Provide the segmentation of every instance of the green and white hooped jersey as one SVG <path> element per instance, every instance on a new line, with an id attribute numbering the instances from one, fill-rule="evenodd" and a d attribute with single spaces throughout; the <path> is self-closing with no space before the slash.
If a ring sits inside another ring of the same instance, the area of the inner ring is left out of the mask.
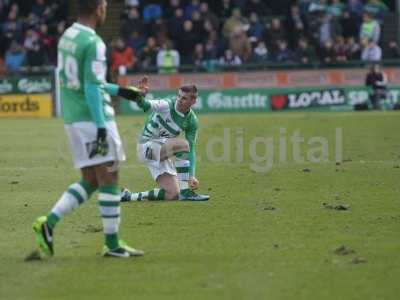
<path id="1" fill-rule="evenodd" d="M 189 159 L 191 163 L 190 173 L 194 176 L 196 161 L 195 147 L 197 142 L 198 120 L 193 110 L 190 110 L 188 114 L 184 115 L 184 114 L 176 110 L 176 99 L 164 99 L 160 100 L 144 100 L 139 104 L 145 111 L 149 108 L 152 112 L 148 118 L 143 129 L 139 143 L 145 143 L 151 140 L 165 139 L 178 137 L 183 131 L 188 142 L 190 147 Z"/>
<path id="2" fill-rule="evenodd" d="M 59 80 L 64 121 L 67 124 L 84 121 L 92 121 L 92 117 L 85 96 L 84 88 L 87 83 L 102 85 L 106 83 L 106 46 L 102 40 L 93 29 L 78 23 L 75 23 L 65 31 L 58 44 L 58 64 Z M 111 98 L 107 93 L 103 92 L 103 106 L 106 120 L 111 120 L 114 116 L 114 110 L 111 105 Z"/>

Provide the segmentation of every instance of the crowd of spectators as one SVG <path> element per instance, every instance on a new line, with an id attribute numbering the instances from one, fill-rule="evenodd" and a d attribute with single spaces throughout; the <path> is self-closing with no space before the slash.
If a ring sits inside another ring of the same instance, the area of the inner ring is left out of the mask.
<path id="1" fill-rule="evenodd" d="M 196 0 L 167 0 L 163 1 L 141 0 L 117 0 L 126 2 L 121 15 L 121 26 L 120 35 L 108 43 L 110 68 L 116 74 L 124 74 L 129 71 L 158 70 L 165 73 L 174 72 L 186 66 L 194 66 L 211 71 L 219 67 L 239 66 L 243 64 L 260 65 L 266 63 L 328 64 L 359 60 L 368 61 L 379 61 L 383 59 L 400 59 L 400 51 L 397 41 L 393 40 L 384 45 L 381 37 L 385 18 L 389 10 L 382 0 L 284 0 L 274 1 L 252 0 L 224 0 L 218 1 Z M 17 71 L 22 66 L 33 68 L 46 65 L 56 65 L 57 61 L 56 45 L 60 36 L 68 25 L 69 0 L 0 0 L 0 73 Z"/>
<path id="2" fill-rule="evenodd" d="M 126 0 L 122 16 L 121 36 L 124 41 L 124 47 L 113 48 L 113 53 L 123 53 L 127 48 L 134 58 L 128 69 L 135 70 L 142 70 L 150 67 L 157 68 L 162 72 L 175 72 L 179 66 L 193 65 L 212 70 L 219 66 L 236 66 L 244 64 L 275 63 L 294 63 L 303 64 L 322 63 L 329 64 L 360 60 L 367 61 L 379 61 L 383 59 L 400 59 L 400 52 L 397 41 L 393 40 L 387 45 L 382 45 L 381 36 L 385 18 L 389 10 L 382 0 L 287 0 L 273 1 L 251 0 L 225 0 L 217 1 L 195 0 L 174 0 L 162 1 Z M 119 64 L 124 64 L 123 60 L 119 60 Z"/>
<path id="3" fill-rule="evenodd" d="M 68 0 L 55 0 L 51 1 L 39 0 L 0 0 L 0 74 L 7 71 L 12 72 L 20 70 L 22 66 L 30 68 L 41 67 L 45 65 L 55 65 L 57 58 L 57 42 L 59 37 L 65 29 L 68 15 Z"/>

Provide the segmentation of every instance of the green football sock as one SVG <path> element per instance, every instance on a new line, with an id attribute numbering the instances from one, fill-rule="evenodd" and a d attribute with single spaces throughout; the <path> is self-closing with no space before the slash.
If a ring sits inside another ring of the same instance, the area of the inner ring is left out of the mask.
<path id="1" fill-rule="evenodd" d="M 139 201 L 148 200 L 150 201 L 165 200 L 165 190 L 163 189 L 153 189 L 153 190 L 136 193 L 132 193 L 131 196 L 131 201 Z"/>
<path id="2" fill-rule="evenodd" d="M 82 179 L 79 183 L 75 183 L 69 186 L 69 188 L 63 194 L 52 209 L 50 213 L 47 217 L 47 221 L 48 225 L 51 229 L 54 229 L 59 221 L 90 198 L 90 197 L 96 189 Z"/>

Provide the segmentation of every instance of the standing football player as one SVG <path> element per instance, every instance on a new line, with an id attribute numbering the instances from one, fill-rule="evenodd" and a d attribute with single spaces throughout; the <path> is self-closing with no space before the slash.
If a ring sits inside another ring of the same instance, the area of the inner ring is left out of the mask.
<path id="1" fill-rule="evenodd" d="M 139 93 L 135 100 L 140 108 L 145 112 L 152 111 L 144 126 L 141 136 L 137 145 L 137 153 L 139 161 L 145 163 L 150 171 L 152 177 L 158 184 L 160 188 L 138 193 L 131 193 L 127 188 L 121 193 L 121 202 L 133 201 L 152 200 L 171 200 L 206 201 L 210 198 L 208 195 L 199 195 L 194 192 L 199 186 L 199 180 L 195 177 L 196 163 L 196 146 L 198 125 L 198 121 L 194 112 L 191 108 L 196 102 L 198 95 L 197 87 L 194 85 L 185 85 L 180 88 L 176 99 L 148 100 L 143 97 L 148 90 L 148 77 L 143 77 L 139 84 Z M 185 138 L 178 137 L 183 131 Z"/>
<path id="2" fill-rule="evenodd" d="M 130 91 L 117 85 L 106 83 L 105 79 L 106 71 L 106 46 L 100 37 L 96 34 L 95 29 L 105 22 L 107 7 L 107 0 L 78 0 L 79 16 L 77 22 L 67 29 L 61 38 L 58 45 L 58 69 L 60 81 L 61 99 L 66 133 L 69 139 L 75 167 L 81 170 L 81 180 L 69 186 L 47 216 L 39 217 L 33 225 L 39 248 L 43 255 L 50 256 L 54 255 L 53 234 L 58 222 L 89 199 L 94 192 L 98 189 L 98 199 L 105 237 L 103 256 L 122 257 L 142 256 L 143 252 L 127 246 L 118 236 L 120 220 L 120 190 L 118 186 L 118 162 L 126 159 L 114 117 L 114 111 L 111 105 L 110 95 L 130 96 Z"/>

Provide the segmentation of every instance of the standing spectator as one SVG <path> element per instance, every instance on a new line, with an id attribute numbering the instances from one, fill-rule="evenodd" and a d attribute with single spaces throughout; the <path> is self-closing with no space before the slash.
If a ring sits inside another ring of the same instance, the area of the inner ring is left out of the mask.
<path id="1" fill-rule="evenodd" d="M 379 0 L 369 0 L 365 7 L 365 11 L 371 13 L 375 19 L 376 19 L 381 23 L 382 23 L 385 16 L 389 10 L 387 6 L 383 1 Z"/>
<path id="2" fill-rule="evenodd" d="M 127 19 L 122 22 L 121 29 L 121 34 L 122 36 L 125 40 L 129 38 L 133 30 L 138 30 L 136 31 L 143 32 L 144 30 L 144 25 L 142 19 L 141 21 L 139 10 L 136 8 L 131 8 L 128 13 Z"/>
<path id="3" fill-rule="evenodd" d="M 366 39 L 371 40 L 375 43 L 379 43 L 380 38 L 381 30 L 379 23 L 374 19 L 372 14 L 368 12 L 364 14 L 363 21 L 360 32 L 360 40 Z"/>
<path id="4" fill-rule="evenodd" d="M 276 54 L 275 59 L 278 62 L 293 62 L 295 59 L 294 53 L 288 48 L 288 44 L 286 40 L 280 40 L 277 42 L 278 46 L 278 50 Z"/>
<path id="5" fill-rule="evenodd" d="M 248 0 L 246 3 L 245 8 L 246 16 L 250 16 L 254 12 L 261 16 L 263 16 L 267 15 L 271 13 L 268 8 L 264 1 L 256 0 Z"/>
<path id="6" fill-rule="evenodd" d="M 136 62 L 133 49 L 125 44 L 124 40 L 122 38 L 118 38 L 115 43 L 115 47 L 112 51 L 111 56 L 111 69 L 114 73 L 118 73 L 120 75 L 124 75 L 126 74 L 128 70 L 132 70 L 135 65 Z"/>
<path id="7" fill-rule="evenodd" d="M 266 43 L 267 41 L 267 46 L 272 52 L 276 52 L 278 49 L 278 41 L 283 40 L 287 40 L 287 34 L 285 30 L 282 25 L 281 20 L 276 17 L 272 19 L 271 23 L 266 25 L 265 38 Z"/>
<path id="8" fill-rule="evenodd" d="M 388 45 L 388 47 L 386 51 L 385 58 L 386 59 L 400 59 L 400 49 L 396 41 L 395 40 L 391 40 Z"/>
<path id="9" fill-rule="evenodd" d="M 342 16 L 340 20 L 341 28 L 342 26 L 342 34 L 345 38 L 354 37 L 359 37 L 360 27 L 361 24 L 359 18 L 353 15 L 351 15 L 349 11 L 344 11 Z"/>
<path id="10" fill-rule="evenodd" d="M 236 28 L 239 26 L 243 26 L 244 24 L 244 20 L 242 17 L 242 15 L 240 9 L 236 8 L 232 10 L 232 16 L 224 23 L 222 31 L 223 35 L 227 38 L 229 38 L 234 30 Z"/>
<path id="11" fill-rule="evenodd" d="M 364 48 L 362 51 L 361 55 L 361 59 L 364 61 L 374 62 L 379 61 L 381 60 L 382 56 L 382 51 L 380 47 L 372 40 L 363 40 Z"/>
<path id="12" fill-rule="evenodd" d="M 52 65 L 56 65 L 57 55 L 56 49 L 57 50 L 55 37 L 54 36 L 49 34 L 47 24 L 43 23 L 40 26 L 38 35 L 39 37 L 39 42 L 45 50 L 47 58 Z"/>
<path id="13" fill-rule="evenodd" d="M 370 98 L 372 105 L 373 109 L 378 109 L 379 107 L 379 101 L 385 99 L 386 97 L 388 80 L 387 75 L 383 72 L 378 64 L 374 64 L 370 69 L 370 71 L 367 75 L 365 83 L 367 87 L 371 89 L 370 94 Z"/>
<path id="14" fill-rule="evenodd" d="M 151 36 L 149 37 L 148 37 L 146 45 L 143 49 L 141 56 L 140 63 L 141 61 L 141 68 L 144 70 L 151 68 L 156 66 L 156 61 L 159 50 L 156 39 L 152 36 Z"/>
<path id="15" fill-rule="evenodd" d="M 352 37 L 347 38 L 346 45 L 346 56 L 348 60 L 353 60 L 351 61 L 358 60 L 359 60 L 361 56 L 361 49 L 359 44 L 357 43 L 355 38 L 351 36 Z"/>
<path id="16" fill-rule="evenodd" d="M 214 30 L 219 30 L 220 25 L 218 17 L 209 9 L 209 4 L 206 2 L 202 2 L 199 9 L 202 18 L 205 22 L 208 21 L 211 23 Z"/>
<path id="17" fill-rule="evenodd" d="M 269 55 L 268 50 L 264 41 L 258 41 L 257 46 L 254 48 L 252 57 L 252 61 L 255 62 L 267 62 L 269 58 Z"/>
<path id="18" fill-rule="evenodd" d="M 239 56 L 242 62 L 247 62 L 250 60 L 252 53 L 252 49 L 251 44 L 245 32 L 240 25 L 239 27 L 236 27 L 230 38 L 229 44 L 229 48 L 232 50 L 233 54 Z"/>
<path id="19" fill-rule="evenodd" d="M 314 36 L 320 45 L 325 45 L 327 41 L 334 40 L 337 36 L 341 34 L 341 30 L 340 26 L 336 20 L 335 19 L 331 19 L 325 12 L 321 12 L 319 19 L 319 23 Z"/>
<path id="20" fill-rule="evenodd" d="M 15 41 L 13 41 L 10 48 L 7 52 L 5 58 L 5 63 L 8 70 L 12 72 L 18 72 L 20 69 L 24 64 L 26 60 L 26 56 L 24 51 L 23 50 L 22 46 Z"/>
<path id="21" fill-rule="evenodd" d="M 192 21 L 188 20 L 187 19 L 184 23 L 183 27 L 183 31 L 178 41 L 178 43 L 177 47 L 179 51 L 179 53 L 182 58 L 182 60 L 183 64 L 187 64 L 187 60 L 190 56 L 197 42 L 198 37 L 195 34 L 193 30 L 193 25 Z"/>
<path id="22" fill-rule="evenodd" d="M 185 22 L 184 16 L 184 12 L 182 8 L 178 8 L 174 11 L 174 15 L 168 21 L 167 25 L 169 34 L 172 39 L 173 40 L 177 40 L 182 36 L 183 26 L 184 20 Z"/>
<path id="23" fill-rule="evenodd" d="M 345 7 L 341 0 L 333 0 L 330 2 L 332 3 L 328 5 L 327 10 L 328 15 L 334 18 L 335 18 L 339 19 L 342 15 Z"/>
<path id="24" fill-rule="evenodd" d="M 160 49 L 157 55 L 157 64 L 160 73 L 176 73 L 177 69 L 180 65 L 180 55 L 178 51 L 174 49 L 172 49 L 172 46 L 171 41 L 166 41 L 163 45 L 162 49 Z"/>
<path id="25" fill-rule="evenodd" d="M 315 51 L 313 47 L 309 45 L 307 39 L 303 38 L 299 39 L 295 55 L 298 62 L 302 64 L 308 64 L 312 63 L 316 61 L 316 55 Z"/>
<path id="26" fill-rule="evenodd" d="M 264 33 L 264 28 L 265 28 L 261 22 L 260 21 L 256 12 L 253 12 L 250 14 L 248 35 L 251 41 L 259 41 L 263 39 Z"/>
<path id="27" fill-rule="evenodd" d="M 288 20 L 288 29 L 291 34 L 289 35 L 290 39 L 289 42 L 291 46 L 295 46 L 298 42 L 298 40 L 306 35 L 306 31 L 305 24 L 302 17 L 301 18 L 300 10 L 299 6 L 295 5 L 292 5 L 290 9 L 290 14 Z"/>
<path id="28" fill-rule="evenodd" d="M 242 64 L 242 62 L 239 56 L 234 54 L 233 53 L 231 49 L 226 49 L 224 55 L 219 60 L 219 64 L 222 66 L 238 66 Z"/>

